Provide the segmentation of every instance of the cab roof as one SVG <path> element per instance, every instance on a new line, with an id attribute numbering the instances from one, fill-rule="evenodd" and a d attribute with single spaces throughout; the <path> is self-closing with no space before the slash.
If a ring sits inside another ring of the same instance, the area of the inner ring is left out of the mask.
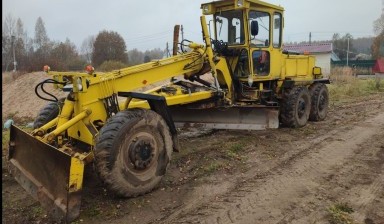
<path id="1" fill-rule="evenodd" d="M 249 2 L 251 5 L 251 7 L 255 7 L 260 6 L 275 9 L 280 11 L 284 11 L 284 8 L 280 6 L 269 3 L 263 1 L 257 0 L 242 0 L 245 2 Z M 237 0 L 219 0 L 221 1 L 208 2 L 201 5 L 211 4 L 214 5 L 215 8 L 219 7 L 228 6 L 234 5 Z"/>

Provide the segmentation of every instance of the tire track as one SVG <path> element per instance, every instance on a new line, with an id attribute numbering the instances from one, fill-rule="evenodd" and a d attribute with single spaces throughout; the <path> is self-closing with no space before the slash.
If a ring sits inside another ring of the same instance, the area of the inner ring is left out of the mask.
<path id="1" fill-rule="evenodd" d="M 164 220 L 165 223 L 255 223 L 255 221 L 263 223 L 277 223 L 287 218 L 284 212 L 300 205 L 300 200 L 306 197 L 314 197 L 310 195 L 311 191 L 320 187 L 319 180 L 323 179 L 332 172 L 332 168 L 338 164 L 342 164 L 345 160 L 354 155 L 354 151 L 358 149 L 359 145 L 369 140 L 371 136 L 377 133 L 384 124 L 384 112 L 375 117 L 366 121 L 343 133 L 331 133 L 324 136 L 311 144 L 303 147 L 311 151 L 294 161 L 286 167 L 280 167 L 277 171 L 264 179 L 258 179 L 249 183 L 245 184 L 238 189 L 234 189 L 227 194 L 220 196 L 223 198 L 229 198 L 228 202 L 224 204 L 219 201 L 215 201 L 209 202 L 193 210 L 186 211 L 180 215 Z M 254 174 L 249 176 L 249 180 L 254 179 L 257 175 L 254 170 L 250 170 Z M 320 142 L 330 137 L 334 139 L 329 142 Z M 199 211 L 204 211 L 204 215 L 196 215 Z M 248 192 L 240 194 L 237 190 Z"/>

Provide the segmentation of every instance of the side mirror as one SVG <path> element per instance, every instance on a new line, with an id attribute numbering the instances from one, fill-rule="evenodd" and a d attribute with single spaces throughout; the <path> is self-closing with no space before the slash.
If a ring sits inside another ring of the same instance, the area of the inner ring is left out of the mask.
<path id="1" fill-rule="evenodd" d="M 258 21 L 253 20 L 252 22 L 251 20 L 251 35 L 253 36 L 257 36 L 259 31 L 259 28 Z"/>

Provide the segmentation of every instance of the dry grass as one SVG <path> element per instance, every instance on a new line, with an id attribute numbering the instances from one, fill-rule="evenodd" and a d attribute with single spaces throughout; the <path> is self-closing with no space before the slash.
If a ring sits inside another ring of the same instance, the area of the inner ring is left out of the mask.
<path id="1" fill-rule="evenodd" d="M 384 92 L 384 79 L 377 78 L 367 79 L 363 80 L 355 77 L 353 72 L 351 68 L 333 68 L 330 76 L 331 84 L 329 87 L 330 98 L 332 102 L 344 101 L 361 96 L 380 92 Z"/>
<path id="2" fill-rule="evenodd" d="M 330 206 L 328 209 L 329 220 L 328 220 L 330 224 L 353 224 L 354 222 L 352 218 L 349 215 L 355 211 L 346 203 L 337 203 L 337 204 Z"/>
<path id="3" fill-rule="evenodd" d="M 19 72 L 3 72 L 2 75 L 2 83 L 5 84 L 9 83 L 16 80 L 19 77 L 25 73 Z"/>

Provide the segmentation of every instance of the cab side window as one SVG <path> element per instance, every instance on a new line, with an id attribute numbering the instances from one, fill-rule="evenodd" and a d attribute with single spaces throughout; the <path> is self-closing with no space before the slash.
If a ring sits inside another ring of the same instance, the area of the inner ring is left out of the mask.
<path id="1" fill-rule="evenodd" d="M 274 17 L 273 22 L 274 20 L 273 35 L 273 47 L 276 48 L 280 48 L 281 46 L 281 39 L 282 21 L 282 17 L 281 13 L 274 13 Z"/>
<path id="2" fill-rule="evenodd" d="M 251 41 L 251 45 L 258 47 L 269 47 L 270 41 L 270 15 L 266 12 L 254 11 L 250 11 L 249 14 L 249 27 L 251 27 L 252 20 L 253 21 L 257 21 L 258 27 L 258 33 L 255 37 L 251 35 L 250 39 Z"/>

